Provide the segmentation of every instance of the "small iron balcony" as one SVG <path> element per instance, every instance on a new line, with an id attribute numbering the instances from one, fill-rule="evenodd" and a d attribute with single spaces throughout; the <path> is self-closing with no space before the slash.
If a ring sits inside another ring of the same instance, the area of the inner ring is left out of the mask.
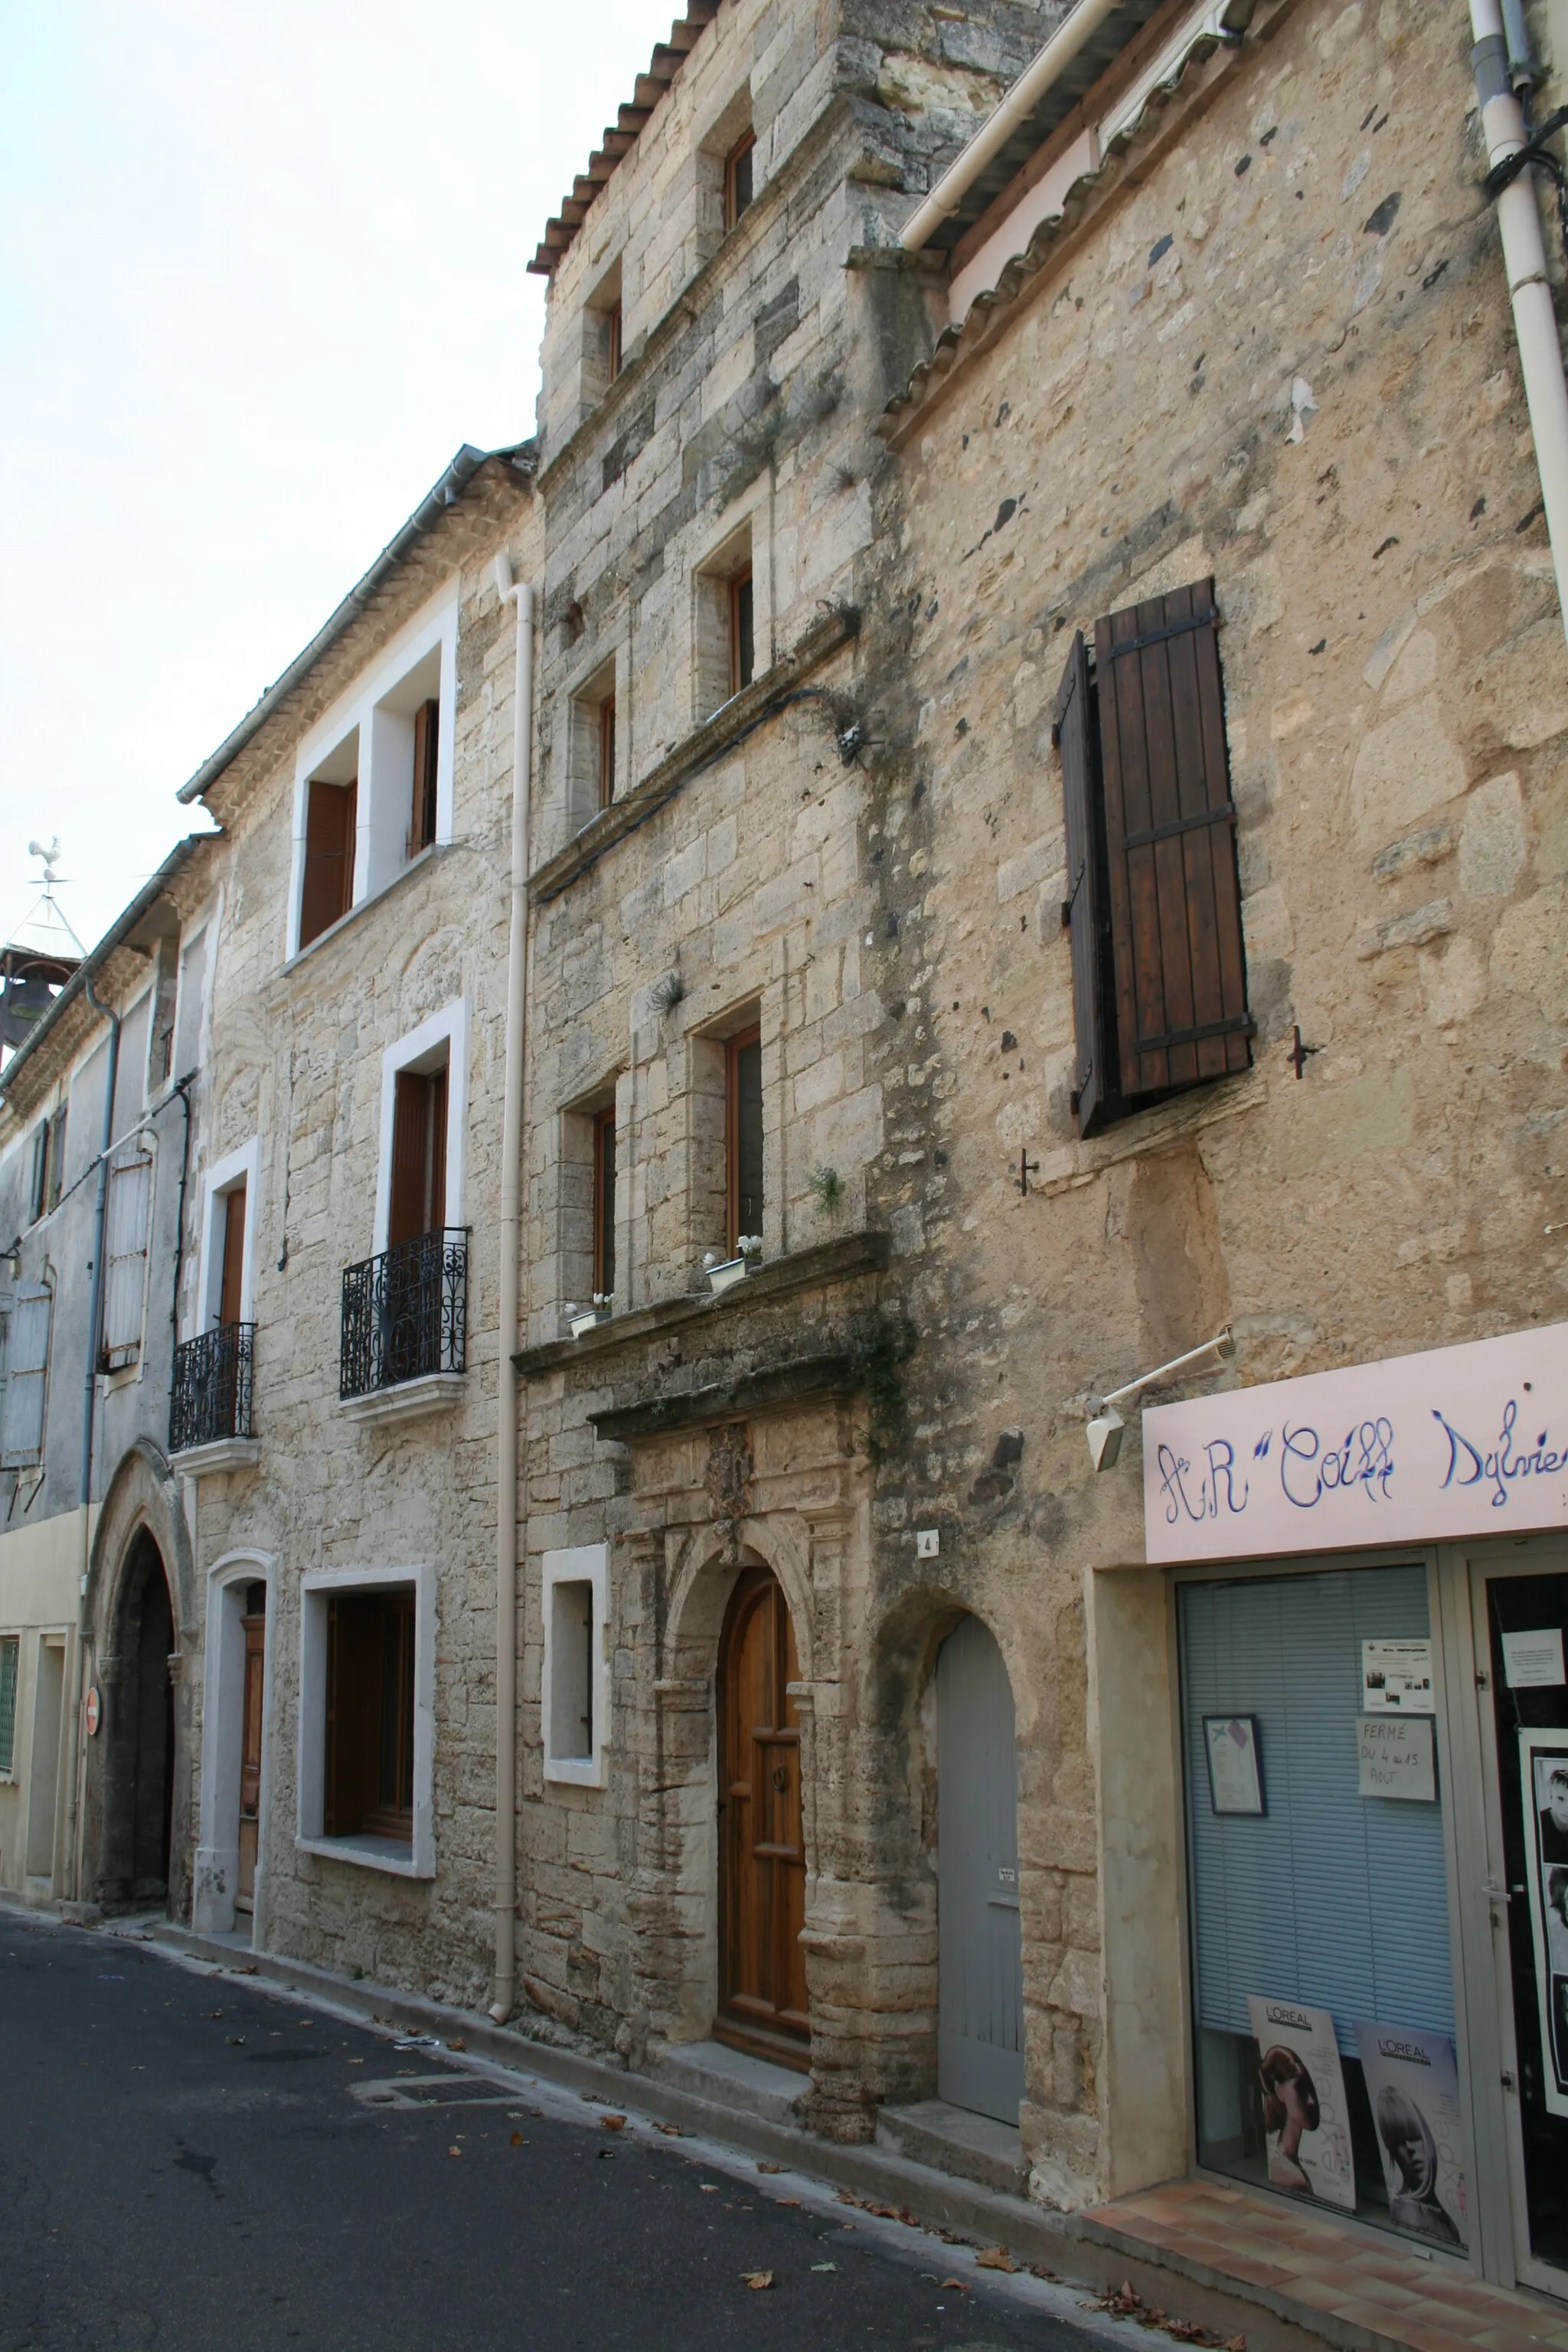
<path id="1" fill-rule="evenodd" d="M 220 1325 L 176 1347 L 170 1414 L 170 1451 L 174 1454 L 227 1440 L 251 1440 L 255 1324 L 247 1322 Z"/>
<path id="2" fill-rule="evenodd" d="M 345 1269 L 342 1275 L 340 1397 L 347 1401 L 437 1374 L 465 1370 L 468 1233 L 462 1227 L 430 1232 Z"/>

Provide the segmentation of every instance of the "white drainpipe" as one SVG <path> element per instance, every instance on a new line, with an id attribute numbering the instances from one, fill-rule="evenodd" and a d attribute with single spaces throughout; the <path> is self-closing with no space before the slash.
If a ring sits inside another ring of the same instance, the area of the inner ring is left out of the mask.
<path id="1" fill-rule="evenodd" d="M 1499 226 L 1562 615 L 1568 632 L 1568 389 L 1546 261 L 1533 172 L 1527 167 L 1502 190 L 1497 200 Z M 1521 109 L 1510 79 L 1500 0 L 1469 0 L 1474 45 L 1471 60 L 1489 168 L 1525 146 L 1528 135 Z"/>
<path id="2" fill-rule="evenodd" d="M 501 1181 L 497 1454 L 496 1801 L 495 1995 L 489 2014 L 503 2024 L 515 2007 L 515 1920 L 517 1895 L 516 1683 L 519 1465 L 519 1385 L 511 1359 L 519 1341 L 521 1232 L 521 1213 L 529 936 L 529 874 L 534 596 L 532 585 L 514 583 L 509 556 L 502 551 L 494 564 L 498 593 L 515 604 L 516 648 L 511 840 L 511 894 L 506 1013 Z"/>
<path id="3" fill-rule="evenodd" d="M 971 186 L 1037 106 L 1120 0 L 1080 0 L 1004 97 L 994 112 L 910 218 L 900 234 L 904 250 L 918 252 L 961 204 Z"/>

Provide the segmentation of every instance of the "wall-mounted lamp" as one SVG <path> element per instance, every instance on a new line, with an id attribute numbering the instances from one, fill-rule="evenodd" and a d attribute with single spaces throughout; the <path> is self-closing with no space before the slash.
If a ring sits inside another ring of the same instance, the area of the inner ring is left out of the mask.
<path id="1" fill-rule="evenodd" d="M 1100 1399 L 1085 1431 L 1095 1472 L 1110 1471 L 1117 1464 L 1126 1423 L 1116 1405 L 1213 1353 L 1226 1354 L 1232 1346 L 1232 1331 L 1227 1326 L 1220 1334 L 1184 1354 L 1144 1374 Z"/>
<path id="2" fill-rule="evenodd" d="M 0 1275 L 13 1280 L 19 1279 L 21 1268 L 21 1241 L 19 1235 L 9 1246 L 0 1253 Z"/>

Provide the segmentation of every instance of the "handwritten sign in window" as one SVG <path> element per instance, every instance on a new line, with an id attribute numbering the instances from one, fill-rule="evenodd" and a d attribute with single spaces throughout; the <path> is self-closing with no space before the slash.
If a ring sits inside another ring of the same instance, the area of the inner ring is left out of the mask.
<path id="1" fill-rule="evenodd" d="M 1360 1797 L 1432 1802 L 1436 1801 L 1435 1726 L 1430 1717 L 1361 1716 L 1356 1727 Z"/>

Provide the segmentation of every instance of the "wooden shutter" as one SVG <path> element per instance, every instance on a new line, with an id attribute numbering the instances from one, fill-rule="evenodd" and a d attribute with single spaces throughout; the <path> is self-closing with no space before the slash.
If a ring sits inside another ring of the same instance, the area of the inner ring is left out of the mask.
<path id="1" fill-rule="evenodd" d="M 48 1166 L 46 1207 L 51 1213 L 58 1204 L 63 1192 L 67 1132 L 68 1107 L 63 1105 L 55 1113 L 49 1123 Z"/>
<path id="2" fill-rule="evenodd" d="M 616 1110 L 612 1108 L 598 1115 L 594 1123 L 595 1171 L 594 1174 L 595 1291 L 596 1295 L 614 1294 L 616 1284 Z"/>
<path id="3" fill-rule="evenodd" d="M 379 1593 L 335 1594 L 329 1601 L 328 1682 L 324 1826 L 328 1835 L 348 1835 L 363 1830 L 374 1807 L 379 1763 L 383 1648 L 383 1612 Z"/>
<path id="4" fill-rule="evenodd" d="M 433 698 L 423 703 L 416 712 L 414 722 L 414 747 L 413 809 L 410 837 L 410 855 L 416 854 L 436 841 L 439 732 L 439 702 Z"/>
<path id="5" fill-rule="evenodd" d="M 104 1367 L 112 1371 L 136 1361 L 142 1340 L 153 1161 L 150 1155 L 138 1153 L 113 1163 L 110 1171 L 107 1217 L 106 1275 L 103 1312 L 102 1349 Z"/>
<path id="6" fill-rule="evenodd" d="M 1112 614 L 1096 624 L 1096 657 L 1120 1086 L 1124 1099 L 1148 1097 L 1247 1068 L 1251 1057 L 1239 895 L 1212 578 Z"/>
<path id="7" fill-rule="evenodd" d="M 729 1227 L 728 1242 L 731 1254 L 738 1248 L 740 1237 L 762 1234 L 763 1206 L 763 1114 L 760 1030 L 753 1030 L 729 1042 L 727 1075 Z"/>
<path id="8" fill-rule="evenodd" d="M 391 1248 L 444 1226 L 446 1213 L 445 1187 L 447 1093 L 447 1071 L 445 1065 L 433 1074 L 402 1071 L 395 1073 L 392 1166 L 386 1245 Z"/>
<path id="9" fill-rule="evenodd" d="M 15 1737 L 19 1654 L 19 1636 L 0 1637 L 0 1774 L 9 1775 L 15 1769 Z"/>
<path id="10" fill-rule="evenodd" d="M 308 787 L 307 828 L 300 936 L 301 949 L 346 914 L 352 903 L 356 824 L 357 783 L 336 784 L 315 780 Z"/>
<path id="11" fill-rule="evenodd" d="M 427 1099 L 426 1190 L 425 1199 L 425 1231 L 435 1232 L 446 1226 L 446 1167 L 448 1092 L 448 1067 L 445 1063 L 427 1078 Z"/>
<path id="12" fill-rule="evenodd" d="M 223 1247 L 218 1319 L 220 1325 L 237 1324 L 242 1318 L 242 1294 L 247 1185 L 242 1181 L 225 1196 Z"/>
<path id="13" fill-rule="evenodd" d="M 1105 892 L 1103 827 L 1097 715 L 1083 634 L 1076 634 L 1056 701 L 1053 739 L 1060 753 L 1063 776 L 1068 894 L 1063 905 L 1063 922 L 1069 929 L 1076 1045 L 1071 1105 L 1080 1133 L 1090 1134 L 1118 1108 L 1109 935 Z"/>
<path id="14" fill-rule="evenodd" d="M 729 597 L 730 605 L 731 695 L 734 695 L 752 683 L 754 673 L 753 573 L 750 564 L 730 582 Z"/>
<path id="15" fill-rule="evenodd" d="M 52 1298 L 50 1291 L 42 1286 L 20 1290 L 9 1315 L 4 1392 L 0 1397 L 0 1467 L 30 1466 L 41 1461 Z"/>
<path id="16" fill-rule="evenodd" d="M 29 1222 L 36 1222 L 43 1216 L 46 1209 L 49 1137 L 49 1124 L 47 1118 L 35 1129 L 29 1187 Z"/>

